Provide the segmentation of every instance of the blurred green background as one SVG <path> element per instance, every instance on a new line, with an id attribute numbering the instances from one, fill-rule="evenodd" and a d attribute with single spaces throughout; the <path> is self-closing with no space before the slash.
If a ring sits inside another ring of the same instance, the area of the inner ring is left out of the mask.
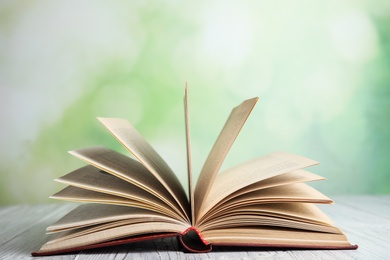
<path id="1" fill-rule="evenodd" d="M 225 169 L 243 161 L 275 151 L 283 151 L 300 154 L 321 161 L 311 171 L 324 176 L 329 180 L 312 184 L 327 194 L 369 194 L 390 193 L 390 1 L 307 0 L 293 1 L 46 1 L 6 1 L 0 1 L 0 86 L 1 90 L 0 117 L 1 121 L 0 136 L 0 204 L 49 202 L 47 197 L 63 187 L 52 180 L 84 164 L 66 152 L 69 150 L 96 145 L 102 145 L 127 153 L 96 119 L 96 116 L 127 118 L 164 158 L 186 186 L 186 166 L 183 112 L 183 98 L 185 81 L 189 81 L 190 91 L 194 172 L 198 173 L 231 109 L 244 99 L 259 95 L 260 100 L 235 143 L 222 169 Z"/>

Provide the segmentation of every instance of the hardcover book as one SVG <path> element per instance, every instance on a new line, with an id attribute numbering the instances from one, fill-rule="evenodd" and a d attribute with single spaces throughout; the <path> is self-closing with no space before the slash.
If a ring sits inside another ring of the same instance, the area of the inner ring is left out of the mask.
<path id="1" fill-rule="evenodd" d="M 131 154 L 133 158 L 100 146 L 86 148 L 70 151 L 72 155 L 86 162 L 85 166 L 55 180 L 69 186 L 50 197 L 57 199 L 80 202 L 82 204 L 47 228 L 50 238 L 33 256 L 51 255 L 134 242 L 170 237 L 177 237 L 187 252 L 210 252 L 213 246 L 245 246 L 292 249 L 356 249 L 358 245 L 351 245 L 343 233 L 315 204 L 330 204 L 332 200 L 305 183 L 325 179 L 305 169 L 319 162 L 301 156 L 282 152 L 275 152 L 240 164 L 224 171 L 220 171 L 223 162 L 240 131 L 258 100 L 258 97 L 246 100 L 232 110 L 205 162 L 195 185 L 193 181 L 191 153 L 190 125 L 188 103 L 188 87 L 184 96 L 188 175 L 188 188 L 187 192 L 169 166 L 152 147 L 127 120 L 115 118 L 97 118 Z"/>

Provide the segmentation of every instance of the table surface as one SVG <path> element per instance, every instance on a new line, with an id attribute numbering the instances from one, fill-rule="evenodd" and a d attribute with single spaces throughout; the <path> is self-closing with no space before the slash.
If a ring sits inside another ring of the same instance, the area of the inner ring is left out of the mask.
<path id="1" fill-rule="evenodd" d="M 31 252 L 37 250 L 46 241 L 45 228 L 75 207 L 75 204 L 67 203 L 62 204 L 28 205 L 13 205 L 0 207 L 0 259 L 104 259 L 260 259 L 267 258 L 288 259 L 390 259 L 390 195 L 384 196 L 333 196 L 335 203 L 331 205 L 320 205 L 321 209 L 343 230 L 351 243 L 360 245 L 357 250 L 283 250 L 267 251 L 263 249 L 233 248 L 218 248 L 210 253 L 200 254 L 184 253 L 180 248 L 175 238 L 168 238 L 156 241 L 142 242 L 86 251 L 52 257 L 31 257 Z"/>

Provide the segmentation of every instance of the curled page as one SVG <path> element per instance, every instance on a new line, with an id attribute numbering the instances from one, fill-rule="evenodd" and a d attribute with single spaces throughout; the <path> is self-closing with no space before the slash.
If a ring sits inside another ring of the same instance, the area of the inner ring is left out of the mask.
<path id="1" fill-rule="evenodd" d="M 188 216 L 189 214 L 188 203 L 186 194 L 180 182 L 169 166 L 167 164 L 161 157 L 152 147 L 138 132 L 127 120 L 116 118 L 98 118 L 101 123 L 113 134 L 115 138 L 135 156 L 160 182 L 175 199 L 183 211 Z"/>
<path id="2" fill-rule="evenodd" d="M 227 170 L 218 175 L 215 179 L 214 184 L 209 190 L 208 195 L 205 199 L 202 207 L 197 214 L 199 218 L 220 201 L 228 195 L 252 184 L 278 175 L 307 167 L 318 164 L 318 162 L 301 156 L 282 152 L 275 152 L 262 157 L 257 158 L 238 165 Z"/>
<path id="3" fill-rule="evenodd" d="M 188 100 L 188 86 L 186 82 L 185 94 L 184 98 L 185 116 L 186 141 L 187 155 L 187 164 L 188 182 L 189 198 L 190 202 L 191 214 L 191 223 L 193 226 L 195 217 L 194 210 L 194 187 L 193 183 L 192 166 L 191 144 L 190 123 L 189 107 Z"/>
<path id="4" fill-rule="evenodd" d="M 232 111 L 208 156 L 199 176 L 195 191 L 195 214 L 197 215 L 212 186 L 217 175 L 227 154 L 247 119 L 258 99 L 257 97 L 246 100 L 232 110 Z"/>

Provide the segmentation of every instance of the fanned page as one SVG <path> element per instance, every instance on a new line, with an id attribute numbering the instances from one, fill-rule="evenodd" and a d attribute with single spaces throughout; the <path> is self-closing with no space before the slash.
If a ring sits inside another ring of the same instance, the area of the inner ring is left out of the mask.
<path id="1" fill-rule="evenodd" d="M 127 238 L 138 235 L 146 234 L 173 233 L 177 234 L 188 227 L 188 225 L 180 221 L 170 218 L 158 213 L 134 207 L 125 207 L 114 205 L 90 204 L 82 204 L 47 229 L 48 233 L 55 233 L 49 242 L 48 242 L 34 255 L 57 254 L 63 252 L 73 251 L 78 248 L 81 250 L 85 247 L 99 247 L 99 243 L 117 241 L 122 238 Z"/>
<path id="2" fill-rule="evenodd" d="M 258 100 L 258 98 L 257 97 L 246 100 L 232 110 L 232 111 L 207 158 L 199 176 L 195 190 L 195 222 L 198 217 L 198 213 L 210 191 L 216 177 L 228 152 L 243 126 Z"/>
<path id="3" fill-rule="evenodd" d="M 248 205 L 235 208 L 230 208 L 228 212 L 224 211 L 219 214 L 220 217 L 214 217 L 207 221 L 199 228 L 202 232 L 213 229 L 239 227 L 249 226 L 253 227 L 255 222 L 257 227 L 274 226 L 307 229 L 304 225 L 315 227 L 317 231 L 321 226 L 321 231 L 328 232 L 340 232 L 333 223 L 316 205 L 309 203 L 283 202 L 279 202 L 275 203 L 263 203 L 259 204 L 251 203 Z M 289 225 L 283 225 L 283 222 L 287 223 Z"/>
<path id="4" fill-rule="evenodd" d="M 207 223 L 214 221 L 224 215 L 237 214 L 242 211 L 247 212 L 248 207 L 263 207 L 265 199 L 268 200 L 267 205 L 269 205 L 268 201 L 277 199 L 278 204 L 280 195 L 284 201 L 282 205 L 286 204 L 286 200 L 297 201 L 297 196 L 299 193 L 302 201 L 302 191 L 298 191 L 294 194 L 290 192 L 288 193 L 289 188 L 284 188 L 290 184 L 321 180 L 324 178 L 318 175 L 302 170 L 294 171 L 272 177 L 248 186 L 233 193 L 221 200 L 214 206 L 198 221 L 197 226 L 198 229 L 202 230 L 202 223 Z M 283 187 L 281 190 L 282 194 L 277 194 L 272 198 L 269 196 L 273 193 L 272 189 L 278 187 Z M 319 202 L 315 199 L 317 192 L 314 193 L 308 193 L 309 198 L 305 199 L 315 203 Z M 248 206 L 244 206 L 249 201 Z M 331 202 L 330 199 L 325 202 Z M 261 193 L 262 190 L 266 192 Z M 305 190 L 311 190 L 310 188 Z M 321 195 L 317 197 L 322 197 Z"/>
<path id="5" fill-rule="evenodd" d="M 120 243 L 120 239 L 124 238 L 128 238 L 136 240 L 136 236 L 155 235 L 173 233 L 178 234 L 183 230 L 187 228 L 188 224 L 169 218 L 157 213 L 137 208 L 94 204 L 85 204 L 77 208 L 64 217 L 48 229 L 49 232 L 56 232 L 50 241 L 43 245 L 42 247 L 35 255 L 55 254 L 74 251 L 75 249 L 82 250 L 89 247 L 100 247 L 99 244 L 107 242 Z M 94 216 L 92 219 L 89 212 L 94 212 Z M 152 239 L 152 237 L 145 239 L 148 240 Z"/>
<path id="6" fill-rule="evenodd" d="M 248 193 L 256 191 L 262 189 L 279 186 L 287 184 L 296 183 L 310 182 L 315 181 L 324 180 L 324 178 L 320 176 L 304 170 L 301 169 L 293 171 L 287 173 L 278 175 L 255 183 L 238 190 L 235 192 L 229 195 L 222 200 L 217 203 L 220 204 L 239 196 L 242 196 Z"/>
<path id="7" fill-rule="evenodd" d="M 189 218 L 171 194 L 159 181 L 155 176 L 150 173 L 146 167 L 139 162 L 115 151 L 99 146 L 91 147 L 70 151 L 71 154 L 88 163 L 100 169 L 126 181 L 148 192 L 166 203 L 169 208 L 173 209 L 185 219 Z M 109 183 L 106 188 L 109 188 Z"/>
<path id="8" fill-rule="evenodd" d="M 188 86 L 186 82 L 185 94 L 184 98 L 185 114 L 185 123 L 186 135 L 187 165 L 188 181 L 189 191 L 189 195 L 191 211 L 191 223 L 193 226 L 195 217 L 194 208 L 194 195 L 192 169 L 192 165 L 191 144 L 190 123 L 189 107 L 188 100 Z"/>
<path id="9" fill-rule="evenodd" d="M 326 249 L 356 249 L 357 247 L 350 244 L 343 233 L 331 233 L 307 231 L 303 230 L 286 229 L 282 229 L 275 227 L 254 228 L 234 228 L 205 231 L 203 234 L 205 239 L 210 243 L 223 246 L 253 246 L 262 247 L 285 248 Z"/>
<path id="10" fill-rule="evenodd" d="M 134 206 L 155 211 L 172 217 L 173 218 L 185 221 L 185 218 L 178 207 L 174 203 L 173 199 L 169 199 L 169 197 L 162 197 L 166 191 L 164 190 L 160 193 L 152 193 L 143 188 L 140 187 L 127 180 L 126 181 L 113 175 L 103 171 L 93 166 L 89 165 L 71 172 L 71 173 L 56 179 L 56 181 L 76 187 L 72 190 L 84 189 L 92 191 L 116 196 L 120 198 L 125 198 L 126 205 Z M 68 196 L 74 197 L 75 193 L 68 193 Z M 153 188 L 148 181 L 148 189 Z M 102 197 L 100 194 L 95 200 Z M 56 196 L 52 196 L 52 198 L 57 198 Z M 114 201 L 118 201 L 117 197 Z M 131 167 L 127 166 L 128 170 Z M 64 197 L 65 193 L 61 196 Z M 80 199 L 85 199 L 85 197 Z"/>
<path id="11" fill-rule="evenodd" d="M 300 169 L 317 164 L 319 162 L 300 156 L 281 152 L 277 152 L 241 164 L 227 170 L 218 175 L 209 191 L 208 195 L 205 199 L 204 203 L 199 210 L 197 219 L 200 219 L 203 215 L 220 201 L 229 195 L 245 187 L 260 181 L 285 173 Z"/>
<path id="12" fill-rule="evenodd" d="M 178 221 L 173 219 L 162 214 L 139 208 L 113 205 L 90 203 L 82 204 L 70 212 L 55 223 L 47 228 L 46 232 L 50 233 L 67 231 L 79 229 L 90 228 L 90 227 L 94 228 L 99 227 L 96 225 L 103 225 L 110 224 L 111 226 L 115 226 L 127 220 L 130 222 L 146 223 L 156 221 L 164 221 L 168 223 L 184 224 Z M 90 212 L 94 212 L 93 216 Z"/>
<path id="13" fill-rule="evenodd" d="M 112 133 L 117 140 L 121 143 L 145 166 L 161 183 L 169 192 L 173 196 L 187 216 L 189 216 L 189 212 L 187 196 L 180 182 L 169 166 L 167 164 L 161 157 L 152 147 L 138 132 L 127 120 L 116 118 L 98 118 L 101 123 Z"/>

